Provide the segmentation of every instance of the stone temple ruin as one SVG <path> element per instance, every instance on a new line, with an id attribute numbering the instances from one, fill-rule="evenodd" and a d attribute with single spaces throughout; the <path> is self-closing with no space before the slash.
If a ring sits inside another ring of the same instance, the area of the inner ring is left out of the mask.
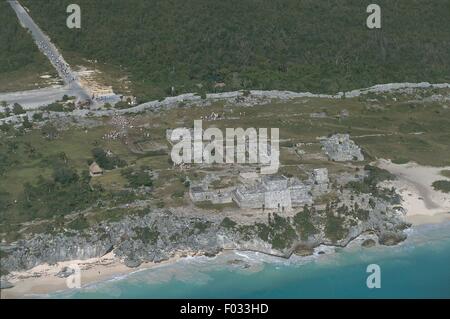
<path id="1" fill-rule="evenodd" d="M 211 190 L 206 186 L 192 186 L 190 190 L 189 194 L 192 201 L 197 202 L 209 201 L 214 204 L 223 204 L 232 202 L 231 190 Z"/>
<path id="2" fill-rule="evenodd" d="M 244 143 L 239 148 L 235 136 L 230 137 L 226 136 L 223 136 L 222 149 L 215 149 L 215 157 L 223 159 L 224 164 L 229 153 L 233 153 L 232 159 L 243 159 L 243 162 L 250 162 L 250 157 L 249 152 L 253 150 L 253 154 L 257 154 L 259 165 L 262 169 L 271 165 L 272 161 L 272 148 L 270 139 L 266 144 L 261 144 L 260 140 L 252 147 L 247 137 Z M 198 135 L 194 134 L 194 129 L 192 128 L 182 127 L 188 131 L 189 131 L 191 139 L 191 154 L 193 155 L 200 150 L 200 156 L 204 159 L 203 151 L 206 145 L 210 144 L 210 141 L 201 139 L 205 132 L 203 129 Z M 182 137 L 178 138 L 172 138 L 173 129 L 166 129 L 166 140 L 173 146 L 182 140 Z M 202 144 L 202 148 L 196 151 L 194 147 L 194 143 Z M 205 160 L 200 164 L 209 165 Z M 232 145 L 232 150 L 228 150 L 228 145 Z M 265 150 L 261 152 L 261 146 Z"/>
<path id="3" fill-rule="evenodd" d="M 323 150 L 330 160 L 339 162 L 340 161 L 363 161 L 364 159 L 361 149 L 355 142 L 351 140 L 348 134 L 335 134 L 328 138 L 322 140 L 321 142 Z"/>
<path id="4" fill-rule="evenodd" d="M 267 176 L 262 178 L 261 182 L 251 185 L 237 187 L 232 193 L 233 199 L 240 208 L 245 208 L 287 209 L 293 207 L 312 203 L 312 198 L 310 194 L 310 190 L 311 188 L 296 179 L 289 179 L 283 176 L 277 175 Z"/>
<path id="5" fill-rule="evenodd" d="M 193 202 L 209 201 L 214 204 L 228 203 L 235 202 L 240 208 L 247 209 L 275 209 L 281 211 L 293 208 L 312 204 L 314 197 L 319 196 L 327 192 L 329 188 L 328 169 L 315 169 L 307 181 L 301 181 L 296 178 L 290 178 L 280 175 L 268 175 L 261 177 L 256 177 L 251 181 L 247 181 L 239 186 L 216 190 L 210 190 L 207 185 L 196 186 L 192 186 L 189 193 Z"/>

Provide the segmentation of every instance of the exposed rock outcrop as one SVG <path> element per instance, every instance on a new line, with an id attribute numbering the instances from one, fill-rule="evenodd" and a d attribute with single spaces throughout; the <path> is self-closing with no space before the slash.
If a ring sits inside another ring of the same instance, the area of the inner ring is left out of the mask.
<path id="1" fill-rule="evenodd" d="M 364 247 L 372 247 L 376 245 L 376 244 L 375 240 L 371 239 L 366 239 L 361 245 Z"/>
<path id="2" fill-rule="evenodd" d="M 0 289 L 6 289 L 13 288 L 14 286 L 13 284 L 4 279 L 1 279 L 0 282 Z"/>
<path id="3" fill-rule="evenodd" d="M 380 244 L 384 245 L 389 246 L 395 245 L 405 240 L 407 236 L 403 232 L 399 232 L 387 231 L 382 233 L 379 237 L 379 240 Z"/>
<path id="4" fill-rule="evenodd" d="M 75 270 L 69 267 L 64 267 L 61 271 L 56 274 L 56 276 L 62 278 L 66 278 L 74 274 Z"/>
<path id="5" fill-rule="evenodd" d="M 181 252 L 187 255 L 200 255 L 213 256 L 225 249 L 248 250 L 287 258 L 294 253 L 302 255 L 310 254 L 313 248 L 323 244 L 343 247 L 364 232 L 370 231 L 378 235 L 380 244 L 392 245 L 404 240 L 407 236 L 402 232 L 407 226 L 383 200 L 376 200 L 370 214 L 359 217 L 368 201 L 361 194 L 359 211 L 344 209 L 338 206 L 332 208 L 342 216 L 337 218 L 342 224 L 342 230 L 330 234 L 331 225 L 323 224 L 330 212 L 325 210 L 318 211 L 314 210 L 308 227 L 312 227 L 317 230 L 306 237 L 302 226 L 293 218 L 273 215 L 267 224 L 239 225 L 232 222 L 226 223 L 215 215 L 202 218 L 177 215 L 167 210 L 157 210 L 142 216 L 128 216 L 118 222 L 106 222 L 84 231 L 73 231 L 55 235 L 47 234 L 38 234 L 29 239 L 1 246 L 2 256 L 2 272 L 27 270 L 44 263 L 52 264 L 62 261 L 87 259 L 102 256 L 111 251 L 129 267 L 137 267 L 144 262 L 160 262 L 168 259 Z M 63 270 L 58 275 L 66 278 L 71 273 Z"/>

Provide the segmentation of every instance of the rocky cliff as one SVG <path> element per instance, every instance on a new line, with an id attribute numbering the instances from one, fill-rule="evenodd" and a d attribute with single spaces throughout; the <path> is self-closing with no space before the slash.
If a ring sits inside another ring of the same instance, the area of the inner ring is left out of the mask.
<path id="1" fill-rule="evenodd" d="M 21 240 L 14 243 L 0 245 L 2 273 L 30 269 L 45 262 L 51 264 L 62 261 L 100 257 L 112 250 L 128 267 L 137 267 L 143 262 L 160 262 L 168 259 L 178 253 L 213 256 L 224 249 L 251 250 L 282 257 L 288 257 L 297 251 L 309 250 L 321 244 L 340 246 L 346 246 L 348 242 L 365 232 L 370 231 L 378 236 L 380 244 L 393 245 L 406 238 L 403 230 L 409 226 L 386 204 L 379 200 L 369 214 L 360 217 L 362 207 L 357 211 L 350 209 L 345 205 L 333 207 L 329 207 L 325 210 L 310 210 L 300 212 L 292 218 L 269 213 L 267 223 L 256 223 L 252 225 L 240 225 L 228 218 L 221 220 L 216 217 L 204 218 L 177 215 L 168 210 L 155 210 L 143 216 L 128 216 L 118 222 L 106 222 L 84 231 L 69 231 L 55 235 L 45 234 L 38 234 L 27 240 Z M 330 223 L 335 218 L 340 224 Z M 335 212 L 330 215 L 330 208 Z"/>

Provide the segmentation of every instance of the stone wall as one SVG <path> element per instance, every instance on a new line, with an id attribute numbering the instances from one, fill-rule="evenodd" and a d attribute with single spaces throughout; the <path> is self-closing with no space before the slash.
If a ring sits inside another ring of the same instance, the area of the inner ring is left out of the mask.
<path id="1" fill-rule="evenodd" d="M 314 169 L 312 175 L 314 180 L 317 184 L 328 183 L 329 181 L 328 173 L 328 169 L 326 168 L 321 168 L 317 169 Z"/>
<path id="2" fill-rule="evenodd" d="M 282 176 L 273 175 L 271 176 L 267 176 L 263 178 L 263 186 L 268 190 L 280 190 L 287 189 L 287 183 L 288 181 L 286 177 Z"/>
<path id="3" fill-rule="evenodd" d="M 211 202 L 214 204 L 221 204 L 232 203 L 233 199 L 230 191 L 216 191 L 211 194 Z"/>
<path id="4" fill-rule="evenodd" d="M 238 188 L 232 193 L 233 199 L 237 204 L 239 207 L 244 208 L 262 208 L 265 202 L 264 201 L 264 193 L 261 189 L 261 191 L 256 191 L 256 190 L 251 192 L 244 188 Z"/>
<path id="5" fill-rule="evenodd" d="M 270 209 L 280 209 L 278 210 L 286 209 L 290 209 L 292 205 L 291 204 L 291 198 L 289 188 L 288 190 L 287 188 L 283 190 L 267 191 L 264 194 L 264 202 L 265 208 Z"/>
<path id="6" fill-rule="evenodd" d="M 328 191 L 328 173 L 326 169 L 320 169 L 315 171 L 309 181 L 303 182 L 296 178 L 289 179 L 283 176 L 275 175 L 263 177 L 262 181 L 256 181 L 252 184 L 243 185 L 233 189 L 233 187 L 215 190 L 208 190 L 207 186 L 192 186 L 190 189 L 190 196 L 193 202 L 210 201 L 214 204 L 221 204 L 234 202 L 241 208 L 260 209 L 262 208 L 279 210 L 313 204 L 313 190 L 315 190 L 316 195 Z"/>
<path id="7" fill-rule="evenodd" d="M 199 186 L 193 186 L 195 187 L 191 187 L 189 193 L 190 197 L 193 202 L 199 202 L 211 200 L 212 196 L 213 198 L 213 193 Z"/>
<path id="8" fill-rule="evenodd" d="M 311 176 L 312 183 L 312 187 L 311 191 L 314 197 L 320 196 L 327 193 L 329 189 L 329 184 L 328 169 L 324 168 L 320 168 L 318 169 L 314 169 Z"/>
<path id="9" fill-rule="evenodd" d="M 302 184 L 304 185 L 298 184 L 290 187 L 289 190 L 290 190 L 291 202 L 292 207 L 296 207 L 300 206 L 309 205 L 313 203 L 312 197 L 310 193 L 311 189 L 311 185 Z"/>

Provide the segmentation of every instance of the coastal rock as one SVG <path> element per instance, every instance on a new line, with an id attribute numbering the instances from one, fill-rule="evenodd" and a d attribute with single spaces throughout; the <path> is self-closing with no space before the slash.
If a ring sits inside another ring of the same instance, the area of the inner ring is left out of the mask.
<path id="1" fill-rule="evenodd" d="M 376 244 L 375 240 L 371 239 L 366 239 L 361 245 L 362 247 L 366 247 L 367 248 L 375 246 Z"/>
<path id="2" fill-rule="evenodd" d="M 293 253 L 304 256 L 312 254 L 314 248 L 322 244 L 343 247 L 363 233 L 370 231 L 380 237 L 379 244 L 392 245 L 404 240 L 406 236 L 402 230 L 406 226 L 386 201 L 376 198 L 372 200 L 373 207 L 369 207 L 370 194 L 357 194 L 344 192 L 340 194 L 341 201 L 338 207 L 332 208 L 341 210 L 342 232 L 329 236 L 325 233 L 323 222 L 326 218 L 326 211 L 315 209 L 312 221 L 319 232 L 308 237 L 308 241 L 302 241 L 293 219 L 282 216 L 272 217 L 270 224 L 234 225 L 222 224 L 223 218 L 214 214 L 197 217 L 170 211 L 166 209 L 156 209 L 143 216 L 125 216 L 122 220 L 114 222 L 105 222 L 83 231 L 69 231 L 57 234 L 38 234 L 27 239 L 8 244 L 4 243 L 0 244 L 0 249 L 3 253 L 1 269 L 7 272 L 28 270 L 43 263 L 55 264 L 62 261 L 81 260 L 100 257 L 112 251 L 117 258 L 124 261 L 125 266 L 133 268 L 145 262 L 162 262 L 182 253 L 186 256 L 214 256 L 226 249 L 261 252 L 265 254 L 287 258 Z M 365 215 L 355 223 L 358 214 L 350 209 L 358 201 L 359 211 L 370 210 L 370 214 Z M 69 270 L 63 269 L 58 275 L 62 277 L 70 275 Z M 344 210 L 340 205 L 349 205 Z"/>
<path id="3" fill-rule="evenodd" d="M 69 267 L 64 267 L 62 270 L 55 275 L 56 276 L 60 278 L 66 278 L 74 274 L 75 270 Z"/>
<path id="4" fill-rule="evenodd" d="M 14 286 L 13 284 L 3 279 L 1 279 L 0 282 L 0 289 L 6 289 L 13 288 Z"/>
<path id="5" fill-rule="evenodd" d="M 379 243 L 382 245 L 390 246 L 395 245 L 405 240 L 408 237 L 402 232 L 394 232 L 388 231 L 390 232 L 383 232 L 379 237 Z"/>
<path id="6" fill-rule="evenodd" d="M 136 268 L 140 266 L 141 265 L 141 261 L 136 259 L 125 258 L 124 263 L 127 267 L 132 268 Z"/>
<path id="7" fill-rule="evenodd" d="M 30 269 L 43 263 L 54 264 L 61 261 L 74 260 L 78 259 L 82 260 L 102 256 L 110 249 L 111 243 L 108 238 L 102 238 L 104 231 L 100 232 L 93 228 L 88 234 L 69 233 L 52 235 L 50 234 L 40 234 L 36 235 L 30 240 L 21 240 L 7 247 L 0 247 L 4 251 L 8 253 L 8 257 L 2 258 L 2 268 L 9 270 L 17 270 Z"/>
<path id="8" fill-rule="evenodd" d="M 294 250 L 293 253 L 299 256 L 309 256 L 313 254 L 314 252 L 314 248 L 312 247 L 307 246 L 303 245 L 297 245 Z"/>

